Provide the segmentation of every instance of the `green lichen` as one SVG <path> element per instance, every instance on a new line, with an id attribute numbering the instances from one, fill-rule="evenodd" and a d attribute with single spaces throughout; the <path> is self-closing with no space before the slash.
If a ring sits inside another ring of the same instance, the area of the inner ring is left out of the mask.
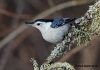
<path id="1" fill-rule="evenodd" d="M 73 66 L 66 62 L 63 63 L 59 62 L 53 63 L 51 62 L 55 60 L 54 59 L 58 58 L 59 56 L 65 53 L 67 49 L 71 46 L 71 42 L 73 42 L 77 41 L 77 45 L 81 45 L 79 44 L 84 43 L 87 45 L 87 43 L 91 41 L 91 36 L 95 34 L 100 34 L 99 30 L 100 32 L 100 0 L 99 1 L 94 4 L 95 5 L 89 6 L 89 10 L 86 12 L 85 16 L 80 19 L 82 20 L 77 20 L 77 23 L 73 24 L 72 29 L 66 36 L 64 40 L 62 41 L 63 42 L 57 45 L 56 46 L 53 51 L 52 51 L 50 55 L 47 59 L 47 63 L 42 64 L 40 68 L 41 69 L 39 69 L 38 65 L 36 61 L 32 59 L 31 61 L 34 67 L 34 70 L 71 70 L 75 70 Z"/>
<path id="2" fill-rule="evenodd" d="M 50 65 L 47 69 L 48 70 L 75 70 L 74 67 L 70 64 L 66 62 L 61 63 L 63 62 L 57 62 L 55 63 Z"/>
<path id="3" fill-rule="evenodd" d="M 79 44 L 84 43 L 87 45 L 87 43 L 91 41 L 91 36 L 95 34 L 100 34 L 99 30 L 100 32 L 100 1 L 99 1 L 97 2 L 93 5 L 89 6 L 89 10 L 86 12 L 85 17 L 82 17 L 82 19 L 80 23 L 75 25 L 73 25 L 73 42 L 76 41 L 77 41 L 77 45 L 81 45 Z M 79 27 L 76 27 L 77 26 Z"/>

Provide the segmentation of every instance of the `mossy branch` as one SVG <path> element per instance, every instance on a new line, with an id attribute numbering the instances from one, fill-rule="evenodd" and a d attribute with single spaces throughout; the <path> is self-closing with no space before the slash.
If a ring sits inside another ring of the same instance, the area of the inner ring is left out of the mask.
<path id="1" fill-rule="evenodd" d="M 41 64 L 40 70 L 49 70 L 53 69 L 52 70 L 56 69 L 58 70 L 58 69 L 63 67 L 67 68 L 62 70 L 68 70 L 68 68 L 71 70 L 75 70 L 74 69 L 69 63 L 70 66 L 68 67 L 68 63 L 66 61 L 65 65 L 64 63 L 54 63 L 54 64 L 51 62 L 55 61 L 53 60 L 60 56 L 64 54 L 68 49 L 69 48 L 70 48 L 72 42 L 77 41 L 77 45 L 81 45 L 79 44 L 84 43 L 86 44 L 91 41 L 91 36 L 95 34 L 99 34 L 100 28 L 100 0 L 99 0 L 93 5 L 89 6 L 89 10 L 86 12 L 84 16 L 76 20 L 74 24 L 72 24 L 72 27 L 68 34 L 67 34 L 65 38 L 62 42 L 63 43 L 58 44 L 51 53 L 49 57 L 47 58 L 47 62 L 42 65 Z M 53 66 L 57 66 L 58 67 L 51 67 Z M 56 65 L 60 64 L 59 66 Z M 64 66 L 61 66 L 62 65 Z"/>

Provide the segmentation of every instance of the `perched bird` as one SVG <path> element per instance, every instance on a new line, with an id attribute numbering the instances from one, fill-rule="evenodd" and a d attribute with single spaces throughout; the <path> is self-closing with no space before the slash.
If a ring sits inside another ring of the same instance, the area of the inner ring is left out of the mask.
<path id="1" fill-rule="evenodd" d="M 64 38 L 64 37 L 68 32 L 70 29 L 72 23 L 75 23 L 75 20 L 78 18 L 58 18 L 56 19 L 38 19 L 32 22 L 25 22 L 25 23 L 37 28 L 38 30 L 39 28 L 39 32 L 40 31 L 42 35 L 45 40 L 51 43 L 57 44 L 61 42 Z"/>

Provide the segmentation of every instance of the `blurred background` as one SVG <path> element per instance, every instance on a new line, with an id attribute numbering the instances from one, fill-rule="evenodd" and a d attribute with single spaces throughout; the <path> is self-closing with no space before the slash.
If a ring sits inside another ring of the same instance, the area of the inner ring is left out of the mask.
<path id="1" fill-rule="evenodd" d="M 34 57 L 36 59 L 39 64 L 39 65 L 45 62 L 46 59 L 49 55 L 51 51 L 55 45 L 47 42 L 42 38 L 41 33 L 37 29 L 23 23 L 26 21 L 34 21 L 35 19 L 42 18 L 46 18 L 50 19 L 55 18 L 60 18 L 65 17 L 63 18 L 70 17 L 76 17 L 76 18 L 84 16 L 84 15 L 89 8 L 90 5 L 94 4 L 96 0 L 89 0 L 86 2 L 85 2 L 86 0 L 0 0 L 0 70 L 33 70 L 33 67 L 30 61 L 31 58 Z M 89 45 L 85 47 L 83 43 L 81 46 L 76 46 L 76 44 L 74 43 L 71 48 L 72 49 L 68 51 L 68 53 L 62 56 L 56 60 L 54 61 L 59 61 L 63 62 L 66 61 L 74 66 L 76 70 L 100 70 L 100 62 L 99 58 L 100 54 L 99 49 L 100 51 L 100 37 L 96 36 L 93 36 L 92 39 L 91 45 Z M 90 65 L 90 67 L 81 67 L 81 64 L 82 65 Z M 76 65 L 80 65 L 80 66 L 78 66 Z M 93 67 L 91 66 L 94 65 Z"/>

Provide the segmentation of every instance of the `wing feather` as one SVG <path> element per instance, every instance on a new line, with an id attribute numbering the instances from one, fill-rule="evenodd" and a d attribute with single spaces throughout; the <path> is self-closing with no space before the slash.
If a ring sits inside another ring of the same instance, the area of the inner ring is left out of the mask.
<path id="1" fill-rule="evenodd" d="M 53 23 L 51 25 L 52 28 L 57 28 L 64 25 L 72 22 L 76 20 L 76 18 L 64 18 L 60 19 L 61 18 L 58 19 L 54 19 Z"/>

